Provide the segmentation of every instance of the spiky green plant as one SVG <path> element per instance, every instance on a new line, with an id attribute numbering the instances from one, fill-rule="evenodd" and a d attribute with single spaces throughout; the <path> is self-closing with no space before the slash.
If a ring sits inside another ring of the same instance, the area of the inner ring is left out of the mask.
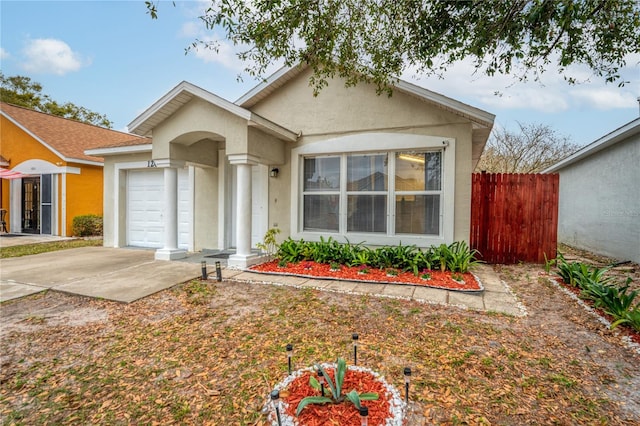
<path id="1" fill-rule="evenodd" d="M 330 391 L 331 396 L 311 396 L 303 398 L 299 403 L 296 410 L 297 417 L 307 405 L 312 404 L 341 403 L 347 400 L 353 403 L 359 409 L 363 400 L 377 400 L 379 397 L 377 393 L 366 393 L 358 394 L 357 390 L 352 390 L 344 395 L 342 393 L 345 375 L 347 370 L 346 361 L 339 357 L 336 364 L 335 379 L 335 384 L 325 370 L 321 365 L 317 364 L 314 367 L 321 372 L 326 380 Z M 310 378 L 310 386 L 317 390 L 321 389 L 317 380 L 312 375 Z"/>

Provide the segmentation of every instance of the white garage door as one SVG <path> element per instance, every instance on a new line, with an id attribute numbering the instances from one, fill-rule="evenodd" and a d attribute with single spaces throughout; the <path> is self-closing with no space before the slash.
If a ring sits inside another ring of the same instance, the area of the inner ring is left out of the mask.
<path id="1" fill-rule="evenodd" d="M 164 174 L 163 169 L 153 169 L 149 170 L 132 170 L 128 172 L 127 185 L 127 245 L 137 247 L 162 248 L 164 244 L 163 200 L 164 196 Z M 191 220 L 190 195 L 188 173 L 187 169 L 180 169 L 178 173 L 178 247 L 184 249 L 188 249 L 190 237 Z"/>

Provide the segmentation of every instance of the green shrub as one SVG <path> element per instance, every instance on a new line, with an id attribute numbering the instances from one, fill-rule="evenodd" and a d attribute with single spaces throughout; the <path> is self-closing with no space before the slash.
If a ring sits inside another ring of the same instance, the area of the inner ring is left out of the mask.
<path id="1" fill-rule="evenodd" d="M 103 217 L 98 215 L 92 214 L 87 215 L 82 215 L 74 217 L 72 223 L 72 230 L 73 236 L 79 237 L 92 236 L 103 236 Z"/>

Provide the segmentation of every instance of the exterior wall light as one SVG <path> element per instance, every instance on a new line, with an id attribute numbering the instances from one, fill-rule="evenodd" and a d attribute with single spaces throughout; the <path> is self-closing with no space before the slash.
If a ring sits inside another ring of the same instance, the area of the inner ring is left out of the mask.
<path id="1" fill-rule="evenodd" d="M 270 170 L 270 177 L 275 178 L 277 178 L 279 173 L 279 168 L 275 167 Z"/>

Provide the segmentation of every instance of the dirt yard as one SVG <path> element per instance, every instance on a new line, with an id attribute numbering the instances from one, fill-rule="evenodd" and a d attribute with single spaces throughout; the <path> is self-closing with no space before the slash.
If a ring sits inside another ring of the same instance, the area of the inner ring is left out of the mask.
<path id="1" fill-rule="evenodd" d="M 500 266 L 497 270 L 525 307 L 529 315 L 521 318 L 393 299 L 349 295 L 258 284 L 223 283 L 193 281 L 128 305 L 79 297 L 52 292 L 2 304 L 0 336 L 0 413 L 3 424 L 179 424 L 264 425 L 267 419 L 261 411 L 270 388 L 286 375 L 285 343 L 294 344 L 294 363 L 299 367 L 349 356 L 351 332 L 360 333 L 359 364 L 381 371 L 388 381 L 402 389 L 402 367 L 413 367 L 410 425 L 445 424 L 587 424 L 640 425 L 640 355 L 622 342 L 620 334 L 610 330 L 547 280 L 540 265 Z"/>

